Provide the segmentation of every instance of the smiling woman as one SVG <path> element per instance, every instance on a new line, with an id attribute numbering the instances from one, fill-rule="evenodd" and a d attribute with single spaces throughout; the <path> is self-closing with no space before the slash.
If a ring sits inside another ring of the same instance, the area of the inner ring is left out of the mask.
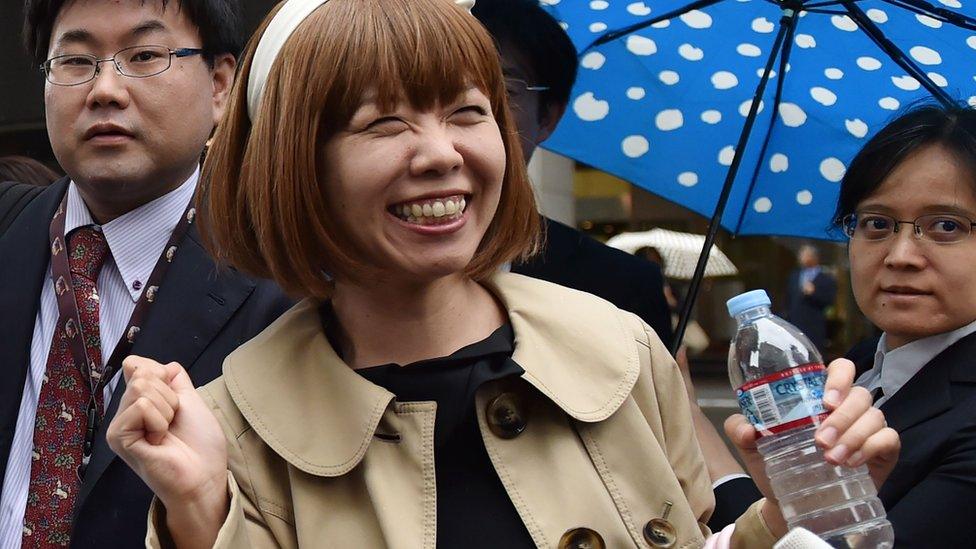
<path id="1" fill-rule="evenodd" d="M 419 207 L 413 226 L 433 219 L 434 200 L 430 201 L 431 216 L 424 213 L 424 200 L 461 195 L 473 225 L 453 239 L 487 235 L 478 251 L 464 263 L 472 278 L 482 278 L 501 265 L 534 252 L 539 229 L 536 211 L 511 116 L 505 104 L 505 90 L 493 44 L 473 19 L 462 26 L 440 14 L 403 2 L 404 17 L 390 16 L 399 9 L 378 3 L 327 2 L 307 17 L 284 44 L 268 74 L 259 109 L 252 115 L 248 106 L 249 85 L 236 88 L 229 115 L 216 135 L 204 178 L 211 181 L 207 198 L 213 220 L 206 225 L 216 253 L 233 264 L 276 280 L 291 293 L 324 297 L 332 293 L 332 279 L 320 275 L 380 277 L 372 231 L 393 231 L 385 210 L 399 206 Z M 335 180 L 350 182 L 351 173 L 370 174 L 375 184 L 368 190 L 356 185 L 372 204 L 336 189 Z M 243 83 L 252 78 L 253 54 L 249 54 L 240 77 Z M 443 183 L 430 184 L 440 172 L 448 172 Z M 386 243 L 395 248 L 409 231 Z M 265 32 L 271 16 L 255 35 Z M 493 216 L 498 207 L 505 215 Z"/>
<path id="2" fill-rule="evenodd" d="M 901 463 L 879 493 L 895 530 L 897 547 L 969 546 L 969 527 L 976 516 L 970 503 L 976 495 L 976 371 L 973 367 L 976 345 L 976 243 L 972 233 L 976 214 L 976 112 L 967 107 L 949 108 L 926 105 L 906 113 L 881 130 L 853 160 L 843 180 L 836 218 L 850 238 L 849 250 L 853 291 L 860 310 L 884 332 L 874 354 L 863 362 L 867 370 L 857 382 L 875 394 L 878 405 L 904 440 Z"/>
<path id="3" fill-rule="evenodd" d="M 695 438 L 680 374 L 660 341 L 640 319 L 590 295 L 501 271 L 502 264 L 529 256 L 539 244 L 538 217 L 509 109 L 495 45 L 474 17 L 450 0 L 288 0 L 267 20 L 249 46 L 226 118 L 217 132 L 205 169 L 202 222 L 212 249 L 230 265 L 273 279 L 305 300 L 225 361 L 223 378 L 194 394 L 179 366 L 132 358 L 126 363 L 127 395 L 107 435 L 110 443 L 159 496 L 149 543 L 163 546 L 170 536 L 177 546 L 262 547 L 692 547 L 704 543 L 712 500 L 709 478 Z M 880 422 L 847 430 L 871 406 L 867 394 L 847 394 L 843 364 L 827 382 L 839 392 L 845 412 L 825 422 L 868 461 L 891 456 L 898 443 Z M 762 548 L 775 540 L 759 512 L 779 535 L 782 519 L 774 502 L 766 500 L 743 515 L 734 534 L 739 543 Z M 744 439 L 754 442 L 755 430 L 743 424 Z"/>

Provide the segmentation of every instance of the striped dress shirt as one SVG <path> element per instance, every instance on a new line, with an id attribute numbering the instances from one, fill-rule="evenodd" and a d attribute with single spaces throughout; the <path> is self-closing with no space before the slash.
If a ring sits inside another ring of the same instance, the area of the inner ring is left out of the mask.
<path id="1" fill-rule="evenodd" d="M 99 327 L 103 362 L 108 361 L 127 324 L 150 275 L 195 191 L 199 175 L 199 169 L 189 179 L 176 189 L 101 226 L 111 254 L 99 274 L 97 285 L 100 301 Z M 30 348 L 30 362 L 0 497 L 0 549 L 20 549 L 23 533 L 23 524 L 29 487 L 35 416 L 50 348 L 59 314 L 50 263 L 41 295 Z M 88 225 L 96 225 L 75 184 L 71 182 L 68 187 L 65 231 L 66 235 L 74 229 Z M 105 407 L 109 405 L 112 393 L 120 378 L 119 371 L 105 389 Z"/>

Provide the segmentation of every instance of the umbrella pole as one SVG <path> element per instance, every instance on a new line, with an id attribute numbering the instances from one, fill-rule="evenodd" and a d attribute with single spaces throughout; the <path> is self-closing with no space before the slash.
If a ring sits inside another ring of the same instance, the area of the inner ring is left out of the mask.
<path id="1" fill-rule="evenodd" d="M 771 116 L 762 145 L 760 149 L 759 158 L 754 168 L 747 193 L 738 216 L 735 230 L 733 234 L 739 234 L 751 197 L 761 171 L 765 165 L 766 157 L 777 117 Z M 795 25 L 787 32 L 781 52 L 779 64 L 779 79 L 777 83 L 772 108 L 774 113 L 778 112 L 781 103 L 792 46 L 794 35 L 796 29 Z"/>
<path id="2" fill-rule="evenodd" d="M 712 246 L 717 235 L 734 182 L 762 101 L 771 71 L 783 45 L 785 37 L 791 33 L 802 5 L 798 4 L 793 8 L 784 8 L 779 30 L 766 64 L 764 73 L 756 89 L 751 106 L 737 144 L 733 158 L 707 232 L 706 238 L 684 302 L 671 346 L 672 355 L 676 355 L 684 336 L 701 284 Z M 781 79 L 786 75 L 780 75 Z M 771 113 L 775 117 L 777 113 Z"/>

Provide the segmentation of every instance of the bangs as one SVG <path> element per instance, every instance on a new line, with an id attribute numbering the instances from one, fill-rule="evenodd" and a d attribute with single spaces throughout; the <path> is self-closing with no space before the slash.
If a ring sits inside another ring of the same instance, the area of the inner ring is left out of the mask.
<path id="1" fill-rule="evenodd" d="M 479 88 L 490 100 L 494 111 L 499 111 L 505 84 L 499 77 L 500 68 L 495 47 L 474 17 L 456 6 L 452 0 L 417 2 L 413 0 L 330 0 L 312 15 L 295 35 L 309 34 L 294 41 L 299 44 L 314 44 L 316 51 L 309 61 L 338 65 L 330 70 L 334 75 L 324 102 L 329 119 L 321 121 L 329 134 L 348 122 L 367 96 L 374 97 L 380 110 L 390 111 L 402 100 L 417 109 L 428 109 L 439 103 L 450 103 L 471 86 Z M 322 41 L 323 32 L 330 38 Z"/>

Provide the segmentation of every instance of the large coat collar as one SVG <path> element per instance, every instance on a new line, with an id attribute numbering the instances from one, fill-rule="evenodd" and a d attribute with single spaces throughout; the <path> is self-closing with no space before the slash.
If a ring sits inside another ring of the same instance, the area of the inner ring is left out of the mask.
<path id="1" fill-rule="evenodd" d="M 230 355 L 224 365 L 224 381 L 238 409 L 259 436 L 284 459 L 301 470 L 319 476 L 341 476 L 356 466 L 365 454 L 380 421 L 395 396 L 361 377 L 341 361 L 324 336 L 315 301 L 302 301 L 258 336 Z M 525 370 L 524 379 L 577 421 L 598 422 L 612 415 L 628 396 L 639 374 L 639 347 L 632 330 L 625 326 L 620 310 L 594 296 L 514 274 L 497 274 L 485 284 L 504 304 L 515 333 L 514 360 Z"/>

